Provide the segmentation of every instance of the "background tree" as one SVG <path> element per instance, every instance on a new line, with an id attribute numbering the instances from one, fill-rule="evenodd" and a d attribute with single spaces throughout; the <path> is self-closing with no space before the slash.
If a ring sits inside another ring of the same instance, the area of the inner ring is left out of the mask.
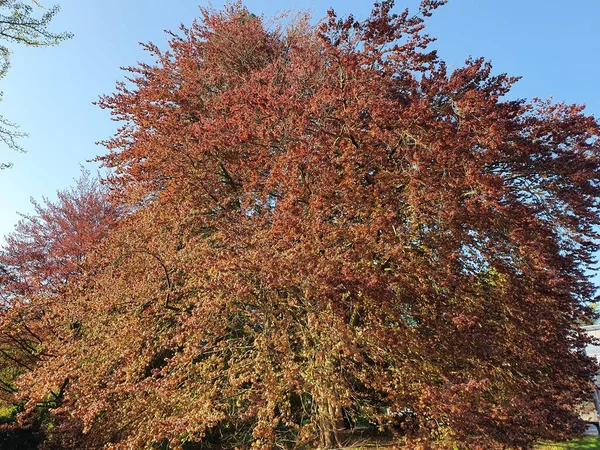
<path id="1" fill-rule="evenodd" d="M 38 17 L 36 9 L 44 9 L 42 5 L 35 0 L 24 2 L 16 0 L 1 0 L 0 5 L 0 40 L 6 41 L 6 44 L 0 44 L 0 78 L 4 77 L 10 65 L 10 44 L 19 44 L 36 47 L 43 46 L 52 46 L 72 37 L 72 34 L 67 32 L 55 33 L 48 28 L 53 18 L 59 11 L 59 6 L 54 6 L 46 10 Z M 4 117 L 0 115 L 0 140 L 10 149 L 22 151 L 21 146 L 17 143 L 18 138 L 26 136 L 21 132 L 17 131 L 18 126 Z M 0 163 L 0 169 L 10 167 L 10 163 Z"/>
<path id="2" fill-rule="evenodd" d="M 0 368 L 0 389 L 2 404 L 9 405 L 15 403 L 16 386 L 13 382 L 18 375 L 31 370 L 46 358 L 50 358 L 46 343 L 50 336 L 55 337 L 60 331 L 55 328 L 55 316 L 61 313 L 68 284 L 82 274 L 82 263 L 93 248 L 99 244 L 117 220 L 117 209 L 108 202 L 106 189 L 85 170 L 72 188 L 58 192 L 56 202 L 45 198 L 42 203 L 33 201 L 34 213 L 24 216 L 13 232 L 6 236 L 6 243 L 0 252 Z"/>
<path id="3" fill-rule="evenodd" d="M 124 123 L 100 160 L 115 172 L 109 180 L 114 200 L 130 211 L 104 243 L 83 261 L 83 277 L 69 284 L 52 323 L 61 332 L 47 347 L 52 355 L 18 381 L 29 409 L 64 385 L 58 430 L 52 441 L 61 448 L 145 448 L 338 446 L 342 414 L 391 432 L 409 448 L 529 448 L 537 438 L 564 438 L 583 430 L 574 408 L 587 396 L 595 364 L 584 355 L 585 336 L 579 325 L 588 316 L 595 289 L 584 274 L 597 250 L 598 203 L 600 196 L 599 126 L 577 106 L 505 99 L 516 78 L 491 74 L 491 64 L 477 58 L 452 71 L 427 47 L 433 40 L 424 33 L 425 20 L 442 1 L 425 0 L 417 14 L 392 12 L 392 2 L 378 2 L 367 20 L 339 19 L 332 11 L 317 29 L 304 18 L 271 30 L 237 3 L 220 12 L 203 9 L 201 19 L 171 39 L 169 52 L 147 45 L 157 62 L 129 68 L 129 79 L 99 103 Z M 393 425 L 395 411 L 407 419 Z"/>

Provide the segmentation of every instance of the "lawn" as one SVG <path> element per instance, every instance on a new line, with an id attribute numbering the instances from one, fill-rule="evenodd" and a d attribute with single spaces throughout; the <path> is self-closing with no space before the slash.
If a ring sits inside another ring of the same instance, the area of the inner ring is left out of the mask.
<path id="1" fill-rule="evenodd" d="M 588 436 L 583 438 L 561 443 L 546 443 L 535 446 L 535 450 L 600 450 L 600 438 L 593 436 Z"/>
<path id="2" fill-rule="evenodd" d="M 7 406 L 3 405 L 0 405 L 0 424 L 6 423 L 12 420 L 17 412 L 18 412 L 18 408 L 16 406 L 12 405 Z"/>

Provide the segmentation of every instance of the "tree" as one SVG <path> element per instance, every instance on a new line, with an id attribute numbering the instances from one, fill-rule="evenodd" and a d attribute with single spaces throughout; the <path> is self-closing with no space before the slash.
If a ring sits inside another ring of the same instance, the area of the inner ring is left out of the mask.
<path id="1" fill-rule="evenodd" d="M 4 77 L 10 65 L 10 44 L 21 44 L 36 47 L 57 45 L 61 42 L 72 37 L 72 34 L 67 32 L 57 33 L 52 32 L 48 28 L 53 18 L 60 10 L 59 6 L 54 6 L 44 12 L 40 17 L 36 17 L 35 8 L 44 8 L 35 0 L 26 3 L 18 0 L 1 0 L 0 5 L 0 40 L 6 41 L 8 45 L 0 43 L 0 78 Z M 0 141 L 13 150 L 23 151 L 16 139 L 25 136 L 24 133 L 17 131 L 17 125 L 0 115 Z M 10 167 L 10 163 L 0 163 L 0 169 Z"/>
<path id="2" fill-rule="evenodd" d="M 425 20 L 444 1 L 424 0 L 418 14 L 392 12 L 392 1 L 378 2 L 367 20 L 339 19 L 332 11 L 317 29 L 305 18 L 271 30 L 237 3 L 220 12 L 205 9 L 197 22 L 171 39 L 167 53 L 147 44 L 157 62 L 129 68 L 129 79 L 99 103 L 125 124 L 106 144 L 110 152 L 98 159 L 114 171 L 109 180 L 114 198 L 129 211 L 101 247 L 83 261 L 85 276 L 70 286 L 54 325 L 63 331 L 50 348 L 53 355 L 19 381 L 30 408 L 67 379 L 58 430 L 52 442 L 77 448 L 298 448 L 309 445 L 338 446 L 343 415 L 386 430 L 409 448 L 529 448 L 537 438 L 563 438 L 583 430 L 574 408 L 587 396 L 596 366 L 584 353 L 585 335 L 578 325 L 588 316 L 595 289 L 584 274 L 596 249 L 600 193 L 599 124 L 579 106 L 505 98 L 516 78 L 491 74 L 491 64 L 474 58 L 452 72 L 427 45 L 433 40 L 424 33 Z"/>
<path id="3" fill-rule="evenodd" d="M 82 170 L 82 174 L 71 188 L 58 192 L 56 202 L 45 198 L 42 203 L 33 201 L 34 214 L 23 216 L 13 232 L 6 236 L 6 243 L 0 252 L 0 368 L 0 400 L 5 404 L 15 403 L 17 390 L 14 378 L 27 372 L 51 356 L 47 342 L 61 332 L 54 327 L 57 315 L 65 312 L 61 308 L 69 284 L 82 275 L 82 265 L 88 253 L 101 242 L 118 218 L 118 211 L 107 199 L 106 189 L 90 176 L 89 172 Z"/>

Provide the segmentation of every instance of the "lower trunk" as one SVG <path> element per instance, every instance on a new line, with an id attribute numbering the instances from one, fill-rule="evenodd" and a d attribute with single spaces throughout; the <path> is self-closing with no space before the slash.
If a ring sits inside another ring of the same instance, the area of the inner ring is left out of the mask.
<path id="1" fill-rule="evenodd" d="M 318 406 L 318 410 L 320 437 L 320 443 L 322 448 L 329 449 L 341 447 L 341 443 L 338 426 L 339 421 L 336 413 L 336 409 L 328 400 L 322 400 Z"/>

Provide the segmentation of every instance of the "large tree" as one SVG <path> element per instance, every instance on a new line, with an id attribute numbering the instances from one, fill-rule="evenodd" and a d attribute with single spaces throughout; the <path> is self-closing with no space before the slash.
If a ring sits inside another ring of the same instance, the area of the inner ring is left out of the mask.
<path id="1" fill-rule="evenodd" d="M 340 19 L 332 12 L 316 29 L 304 18 L 271 30 L 237 3 L 220 12 L 204 10 L 198 21 L 171 40 L 167 53 L 148 45 L 157 62 L 129 68 L 129 80 L 99 102 L 124 124 L 107 145 L 110 152 L 98 159 L 115 172 L 110 181 L 115 198 L 130 211 L 102 247 L 85 260 L 86 274 L 65 296 L 52 355 L 21 381 L 31 406 L 67 380 L 58 429 L 80 431 L 51 441 L 82 448 L 302 447 L 339 445 L 341 418 L 391 431 L 397 442 L 416 448 L 528 448 L 537 438 L 562 438 L 581 431 L 575 408 L 587 395 L 596 366 L 584 354 L 585 337 L 578 325 L 588 316 L 594 289 L 584 274 L 596 249 L 600 184 L 599 124 L 578 106 L 506 98 L 516 78 L 491 74 L 491 64 L 476 58 L 451 71 L 428 46 L 433 40 L 424 33 L 425 19 L 444 1 L 424 0 L 418 14 L 392 13 L 392 1 L 378 2 L 368 20 Z"/>

